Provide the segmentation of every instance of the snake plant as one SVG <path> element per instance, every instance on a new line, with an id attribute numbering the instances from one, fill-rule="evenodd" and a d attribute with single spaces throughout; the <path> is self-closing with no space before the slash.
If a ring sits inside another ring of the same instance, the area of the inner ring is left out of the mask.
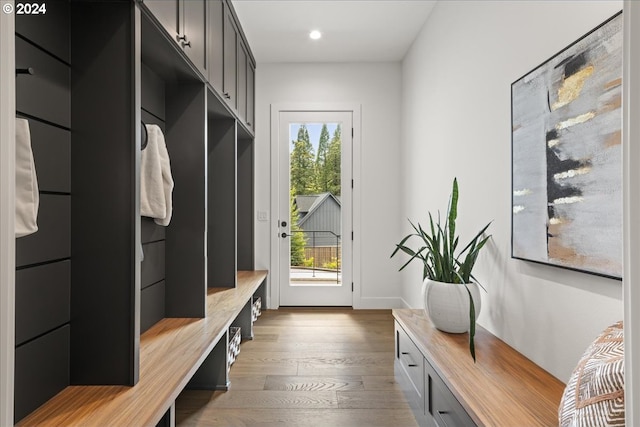
<path id="1" fill-rule="evenodd" d="M 410 259 L 398 269 L 401 271 L 414 260 L 421 260 L 423 268 L 423 279 L 428 278 L 432 280 L 447 283 L 464 285 L 469 296 L 470 304 L 470 311 L 469 346 L 471 355 L 475 362 L 475 348 L 474 344 L 475 328 L 475 308 L 472 296 L 467 286 L 472 280 L 480 285 L 472 273 L 480 251 L 492 235 L 484 236 L 491 223 L 483 227 L 461 250 L 457 251 L 459 246 L 459 238 L 456 234 L 457 209 L 459 193 L 457 178 L 454 178 L 446 219 L 442 225 L 439 211 L 436 222 L 429 212 L 429 227 L 425 230 L 420 223 L 415 224 L 409 220 L 414 232 L 406 236 L 398 243 L 391 257 L 400 251 L 408 255 Z M 408 245 L 410 240 L 419 240 L 418 246 L 414 249 Z"/>

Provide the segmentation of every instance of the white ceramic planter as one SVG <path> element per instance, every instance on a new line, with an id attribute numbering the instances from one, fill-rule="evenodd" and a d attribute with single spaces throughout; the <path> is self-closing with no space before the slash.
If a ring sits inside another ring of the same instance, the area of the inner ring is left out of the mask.
<path id="1" fill-rule="evenodd" d="M 467 286 L 473 296 L 476 320 L 480 312 L 481 306 L 481 299 L 478 285 L 474 283 L 470 283 L 466 285 L 446 283 L 425 279 L 422 287 L 424 306 L 427 313 L 436 328 L 442 331 L 452 333 L 466 333 L 469 329 L 469 295 L 466 288 Z"/>

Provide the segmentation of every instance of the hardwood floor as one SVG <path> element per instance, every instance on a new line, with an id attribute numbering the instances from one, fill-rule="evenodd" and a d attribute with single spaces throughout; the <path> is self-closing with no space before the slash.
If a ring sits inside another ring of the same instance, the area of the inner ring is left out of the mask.
<path id="1" fill-rule="evenodd" d="M 373 427 L 413 427 L 417 425 L 402 392 L 393 379 L 394 337 L 393 320 L 390 310 L 312 309 L 282 309 L 274 311 L 264 311 L 254 326 L 255 340 L 243 342 L 239 356 L 230 371 L 231 388 L 228 392 L 185 390 L 176 402 L 176 424 L 183 427 L 200 426 L 238 426 Z"/>

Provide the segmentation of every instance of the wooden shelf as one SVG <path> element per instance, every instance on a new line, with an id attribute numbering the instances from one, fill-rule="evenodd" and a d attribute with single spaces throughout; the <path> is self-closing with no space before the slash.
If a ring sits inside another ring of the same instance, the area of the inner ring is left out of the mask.
<path id="1" fill-rule="evenodd" d="M 238 271 L 236 288 L 209 288 L 207 299 L 207 316 L 201 319 L 189 318 L 164 318 L 140 337 L 140 381 L 133 387 L 119 386 L 69 386 L 20 422 L 18 426 L 103 426 L 107 425 L 130 426 L 155 426 L 167 411 L 218 341 L 222 338 L 233 321 L 267 276 L 267 271 Z"/>
<path id="2" fill-rule="evenodd" d="M 505 343 L 481 327 L 476 328 L 475 343 L 477 361 L 475 365 L 469 353 L 468 334 L 447 334 L 435 329 L 422 310 L 394 309 L 393 315 L 471 418 L 478 426 L 552 426 L 558 423 L 558 409 L 565 385 L 560 381 Z"/>

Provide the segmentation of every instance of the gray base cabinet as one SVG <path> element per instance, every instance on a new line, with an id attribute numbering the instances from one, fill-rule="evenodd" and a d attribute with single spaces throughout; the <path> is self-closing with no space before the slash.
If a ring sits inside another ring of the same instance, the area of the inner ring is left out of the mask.
<path id="1" fill-rule="evenodd" d="M 396 354 L 394 365 L 394 371 L 396 380 L 402 389 L 419 425 L 429 427 L 464 427 L 476 425 L 469 416 L 430 364 L 399 323 L 395 321 L 395 332 Z"/>

